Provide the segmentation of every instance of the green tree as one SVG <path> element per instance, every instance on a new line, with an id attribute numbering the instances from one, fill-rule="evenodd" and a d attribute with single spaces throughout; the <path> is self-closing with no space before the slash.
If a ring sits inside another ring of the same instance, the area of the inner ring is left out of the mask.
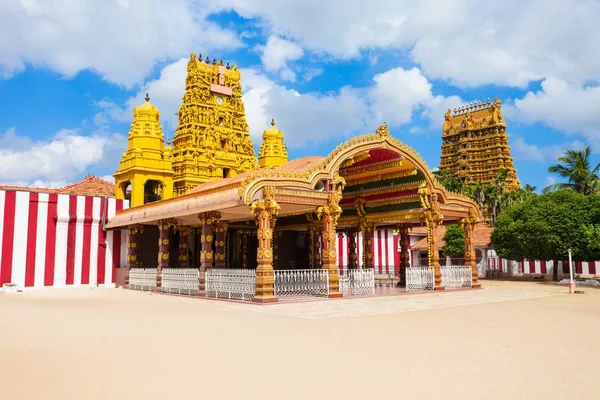
<path id="1" fill-rule="evenodd" d="M 570 247 L 573 252 L 573 257 L 577 260 L 593 259 L 599 256 L 600 251 L 590 249 L 584 234 L 584 226 L 593 223 L 600 223 L 600 212 L 593 210 L 593 202 L 598 202 L 595 196 L 588 197 L 570 190 L 562 190 L 529 198 L 525 202 L 513 205 L 497 218 L 495 228 L 491 237 L 495 250 L 500 257 L 515 260 L 553 260 L 556 267 L 558 260 L 566 259 Z M 557 268 L 554 268 L 554 279 L 557 280 Z"/>
<path id="2" fill-rule="evenodd" d="M 570 189 L 582 194 L 587 195 L 597 193 L 600 188 L 599 178 L 600 168 L 600 162 L 592 169 L 591 156 L 591 147 L 588 146 L 584 149 L 579 151 L 575 150 L 567 150 L 562 156 L 557 159 L 558 163 L 549 167 L 548 172 L 555 174 L 568 181 L 561 183 L 556 183 L 548 186 L 542 191 L 547 192 L 564 189 Z"/>
<path id="3" fill-rule="evenodd" d="M 583 233 L 586 240 L 588 244 L 592 250 L 600 248 L 600 224 L 590 224 L 583 226 Z"/>
<path id="4" fill-rule="evenodd" d="M 443 239 L 445 241 L 445 245 L 442 249 L 442 254 L 447 257 L 463 257 L 465 252 L 465 233 L 464 228 L 458 225 L 448 225 L 446 229 Z"/>

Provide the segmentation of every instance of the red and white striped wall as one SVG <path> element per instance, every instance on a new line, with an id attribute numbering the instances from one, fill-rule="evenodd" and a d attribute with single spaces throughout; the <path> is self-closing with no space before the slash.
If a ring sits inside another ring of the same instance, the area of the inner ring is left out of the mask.
<path id="1" fill-rule="evenodd" d="M 375 273 L 386 273 L 398 275 L 400 262 L 400 250 L 398 234 L 392 229 L 377 229 L 374 233 L 374 239 L 373 250 Z M 346 270 L 349 262 L 350 246 L 350 239 L 346 233 L 337 233 L 337 239 L 338 265 L 341 270 Z M 362 244 L 362 234 L 359 232 L 357 241 L 358 263 L 361 268 L 363 263 Z M 410 243 L 417 242 L 419 238 L 414 239 L 411 237 Z M 409 258 L 409 264 L 413 261 Z M 411 251 L 408 256 L 411 257 Z"/>
<path id="2" fill-rule="evenodd" d="M 551 275 L 553 272 L 553 261 L 526 260 L 528 261 L 520 261 L 515 264 L 517 268 L 515 272 L 519 274 L 530 274 L 541 275 L 546 274 Z M 600 261 L 573 261 L 573 272 L 577 275 L 600 275 Z M 511 261 L 500 258 L 492 257 L 487 259 L 488 271 L 498 271 L 504 273 L 510 273 Z M 569 275 L 568 261 L 558 261 L 558 274 L 566 276 Z"/>
<path id="3" fill-rule="evenodd" d="M 125 265 L 126 255 L 127 230 L 104 231 L 103 224 L 119 210 L 128 207 L 128 201 L 99 197 L 0 190 L 0 289 L 3 284 L 12 283 L 20 289 L 90 285 L 110 286 L 114 285 L 115 269 Z"/>

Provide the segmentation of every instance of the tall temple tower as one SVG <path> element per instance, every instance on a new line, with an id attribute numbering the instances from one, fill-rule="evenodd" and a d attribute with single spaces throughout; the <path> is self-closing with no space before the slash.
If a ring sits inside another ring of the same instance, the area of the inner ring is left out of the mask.
<path id="1" fill-rule="evenodd" d="M 445 116 L 442 135 L 442 148 L 440 168 L 447 171 L 453 176 L 461 179 L 468 184 L 475 184 L 476 182 L 489 183 L 495 179 L 500 169 L 508 169 L 508 175 L 506 179 L 508 191 L 520 188 L 509 147 L 505 121 L 501 109 L 501 101 L 495 98 L 493 102 L 489 101 L 475 103 L 455 109 L 452 113 L 449 109 Z"/>
<path id="2" fill-rule="evenodd" d="M 148 94 L 146 94 L 145 103 L 138 107 L 134 107 L 134 116 L 128 136 L 128 149 L 122 156 L 119 169 L 114 175 L 115 179 L 115 196 L 118 200 L 126 198 L 129 185 L 131 185 L 131 206 L 135 207 L 146 203 L 172 197 L 173 189 L 173 174 L 171 162 L 171 146 L 164 146 L 164 137 L 160 121 L 160 111 L 150 103 Z"/>
<path id="3" fill-rule="evenodd" d="M 278 167 L 288 162 L 288 156 L 287 149 L 284 143 L 284 134 L 275 126 L 275 122 L 273 118 L 270 128 L 264 131 L 263 136 L 263 142 L 259 151 L 258 163 L 261 168 L 266 167 Z"/>
<path id="4" fill-rule="evenodd" d="M 178 114 L 179 122 L 174 136 L 173 161 L 174 183 L 173 195 L 177 196 L 185 194 L 198 185 L 214 179 L 232 177 L 247 170 L 256 168 L 256 157 L 245 116 L 240 79 L 240 73 L 236 66 L 231 67 L 215 60 L 211 64 L 208 58 L 204 61 L 192 52 L 187 66 L 186 89 Z"/>

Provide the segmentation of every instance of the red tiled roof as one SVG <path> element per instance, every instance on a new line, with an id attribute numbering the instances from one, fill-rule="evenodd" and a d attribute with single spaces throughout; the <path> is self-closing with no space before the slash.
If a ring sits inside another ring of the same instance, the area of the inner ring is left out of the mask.
<path id="1" fill-rule="evenodd" d="M 474 239 L 476 247 L 488 247 L 491 243 L 491 234 L 494 229 L 484 225 L 477 225 L 474 230 Z M 442 239 L 445 233 L 446 226 L 438 226 L 436 232 L 438 240 L 438 248 L 444 247 L 445 243 Z M 418 242 L 411 246 L 411 249 L 416 250 L 427 250 L 427 239 L 426 237 L 419 240 Z M 426 227 L 416 227 L 411 229 L 410 233 L 419 234 L 426 234 Z"/>
<path id="2" fill-rule="evenodd" d="M 114 197 L 115 193 L 115 185 L 112 183 L 93 175 L 88 175 L 83 180 L 64 187 L 57 192 L 63 194 L 89 196 L 99 196 Z"/>
<path id="3" fill-rule="evenodd" d="M 45 193 L 64 194 L 86 196 L 99 196 L 114 197 L 115 193 L 115 185 L 105 180 L 93 175 L 88 175 L 83 180 L 66 186 L 62 188 L 41 188 L 18 186 L 0 186 L 0 190 L 15 191 L 23 191 L 41 193 Z"/>

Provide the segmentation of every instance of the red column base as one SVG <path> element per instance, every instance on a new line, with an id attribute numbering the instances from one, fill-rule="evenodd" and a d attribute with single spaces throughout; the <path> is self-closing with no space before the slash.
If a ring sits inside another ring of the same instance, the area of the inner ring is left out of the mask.
<path id="1" fill-rule="evenodd" d="M 339 292 L 335 293 L 331 293 L 327 296 L 330 298 L 339 298 L 343 297 L 343 293 Z"/>
<path id="2" fill-rule="evenodd" d="M 480 289 L 482 287 L 480 283 L 475 283 L 477 284 L 473 284 L 472 287 L 473 288 Z"/>
<path id="3" fill-rule="evenodd" d="M 435 286 L 434 289 L 434 291 L 441 291 L 445 290 L 445 287 L 441 286 Z"/>

